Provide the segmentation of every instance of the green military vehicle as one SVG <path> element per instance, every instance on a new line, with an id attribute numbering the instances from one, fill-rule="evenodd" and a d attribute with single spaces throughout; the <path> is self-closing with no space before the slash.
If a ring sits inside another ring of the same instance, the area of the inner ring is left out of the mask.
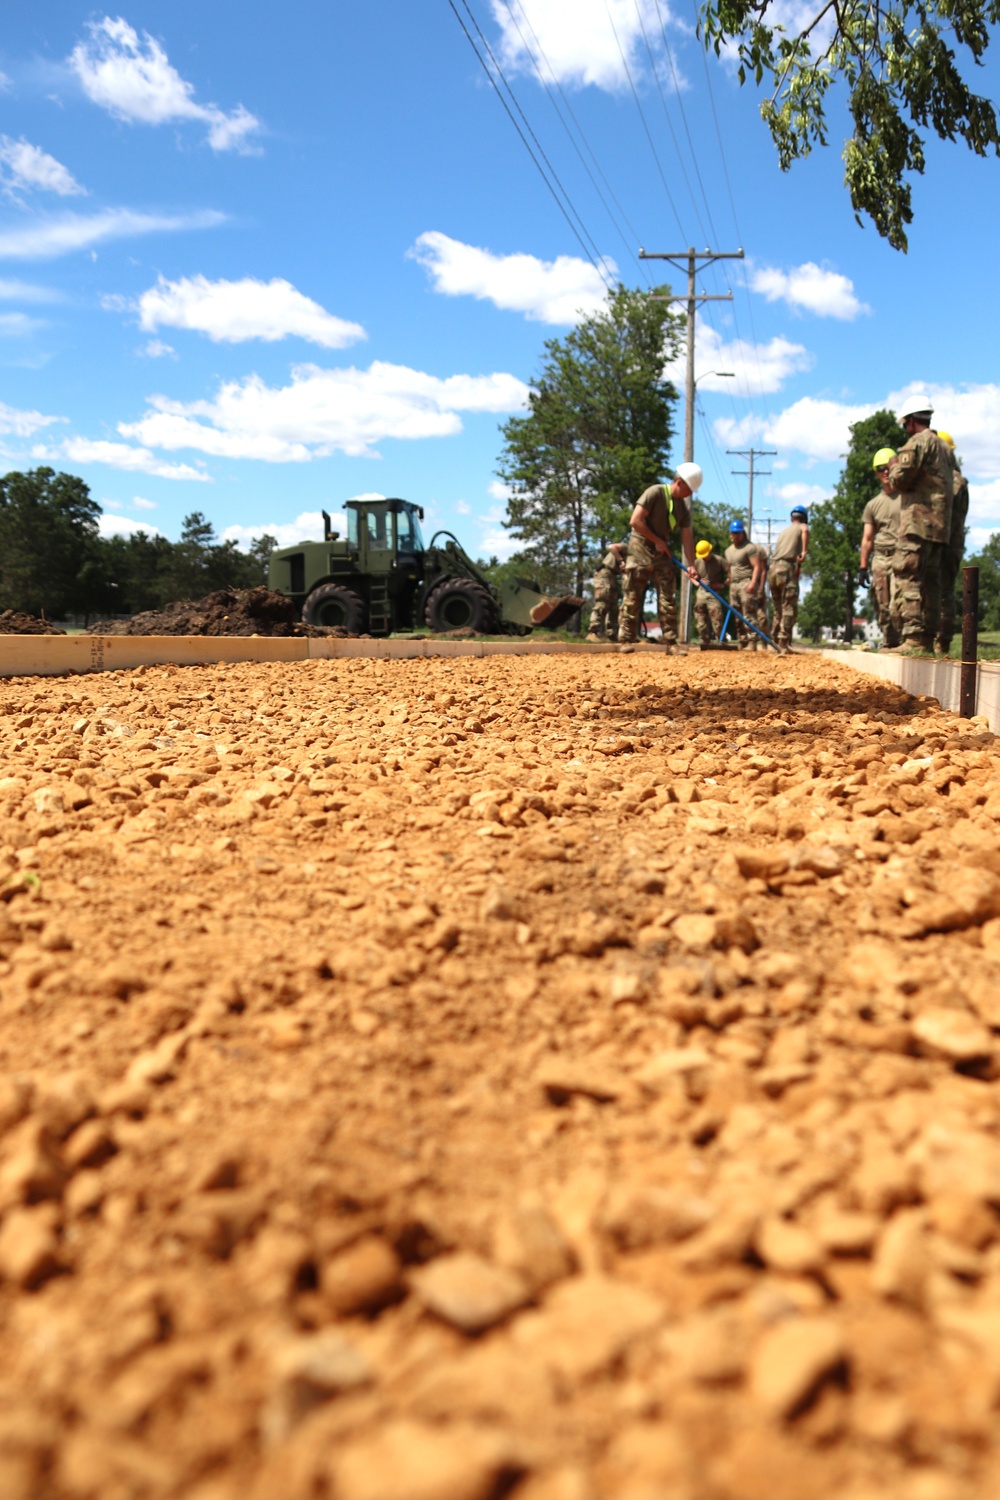
<path id="1" fill-rule="evenodd" d="M 291 598 L 305 623 L 379 636 L 426 627 L 438 633 L 466 628 L 483 633 L 524 634 L 535 625 L 552 629 L 566 622 L 583 604 L 578 596 L 548 597 L 529 580 L 511 579 L 495 587 L 469 558 L 451 532 L 438 531 L 425 546 L 420 532 L 424 509 L 400 498 L 347 501 L 347 538 L 331 530 L 330 515 L 323 511 L 324 541 L 307 541 L 273 551 L 269 565 L 269 587 Z"/>

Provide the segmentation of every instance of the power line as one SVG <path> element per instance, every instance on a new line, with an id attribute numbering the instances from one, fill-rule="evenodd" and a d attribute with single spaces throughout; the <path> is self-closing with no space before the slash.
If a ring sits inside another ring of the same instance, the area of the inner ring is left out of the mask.
<path id="1" fill-rule="evenodd" d="M 554 97 L 550 86 L 543 75 L 539 62 L 528 43 L 512 4 L 512 0 L 503 1 L 538 78 L 605 211 L 625 247 L 626 252 L 649 282 L 650 277 L 636 255 L 634 247 L 639 237 L 609 182 L 571 106 L 525 10 L 522 1 L 517 1 L 525 23 L 531 33 L 539 57 L 544 61 L 566 110 L 608 192 L 631 235 L 629 239 L 612 211 Z"/>
<path id="2" fill-rule="evenodd" d="M 480 53 L 475 41 L 458 10 L 454 0 L 447 0 L 476 56 L 524 146 L 582 250 L 610 290 L 612 285 L 602 259 L 592 240 L 593 254 L 582 235 L 590 237 L 551 165 L 552 177 L 566 200 L 565 205 L 545 171 L 500 89 L 486 60 Z M 534 139 L 534 134 L 497 63 L 497 69 L 512 100 Z M 493 54 L 467 4 L 467 0 L 461 0 L 492 59 Z M 583 234 L 576 228 L 570 210 L 579 220 Z"/>
<path id="3" fill-rule="evenodd" d="M 674 85 L 675 94 L 690 152 L 693 166 L 705 206 L 712 240 L 717 242 L 719 238 L 712 216 L 710 202 L 703 182 L 696 152 L 691 134 L 678 78 L 659 0 L 655 0 L 655 4 L 663 42 Z M 637 12 L 639 11 L 638 0 L 635 0 Z M 640 24 L 643 24 L 640 12 Z M 657 76 L 657 85 L 659 89 L 659 81 Z"/>
<path id="4" fill-rule="evenodd" d="M 667 106 L 652 52 L 638 0 L 633 0 L 645 47 L 663 111 L 684 180 L 703 236 L 708 237 L 688 175 L 684 159 Z M 713 230 L 712 238 L 716 238 Z"/>
<path id="5" fill-rule="evenodd" d="M 644 112 L 634 82 L 613 18 L 608 0 L 605 0 L 605 7 L 611 27 L 635 104 L 668 201 L 676 219 L 679 230 L 683 234 L 683 225 L 671 192 Z"/>

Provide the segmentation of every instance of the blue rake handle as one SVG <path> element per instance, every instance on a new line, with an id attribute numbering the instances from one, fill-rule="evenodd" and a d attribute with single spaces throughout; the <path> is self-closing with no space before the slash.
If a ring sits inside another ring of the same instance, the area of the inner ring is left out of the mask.
<path id="1" fill-rule="evenodd" d="M 730 617 L 734 616 L 757 635 L 762 640 L 780 655 L 780 649 L 773 640 L 755 624 L 742 615 L 731 603 L 725 599 L 703 580 L 697 579 L 697 586 L 705 590 L 721 604 L 727 610 L 720 636 L 720 640 L 724 638 Z M 679 559 L 671 554 L 671 559 L 679 572 L 687 571 Z"/>

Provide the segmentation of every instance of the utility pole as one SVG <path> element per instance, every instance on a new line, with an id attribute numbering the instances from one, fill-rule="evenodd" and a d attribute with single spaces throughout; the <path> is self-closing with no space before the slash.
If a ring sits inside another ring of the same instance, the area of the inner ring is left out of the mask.
<path id="1" fill-rule="evenodd" d="M 755 468 L 755 458 L 762 456 L 776 456 L 776 450 L 757 450 L 752 447 L 748 450 L 726 450 L 730 456 L 741 456 L 747 458 L 749 462 L 749 468 L 745 471 L 730 471 L 735 475 L 748 476 L 749 480 L 748 513 L 747 518 L 747 533 L 748 539 L 752 540 L 753 511 L 754 477 L 770 475 L 771 471 L 762 471 Z"/>
<path id="2" fill-rule="evenodd" d="M 697 305 L 711 301 L 732 300 L 732 293 L 710 295 L 696 290 L 696 277 L 698 270 L 723 259 L 743 259 L 745 254 L 742 247 L 735 252 L 715 252 L 708 249 L 698 252 L 691 246 L 684 252 L 647 252 L 640 247 L 639 258 L 665 260 L 687 274 L 687 290 L 684 296 L 660 297 L 653 293 L 654 299 L 673 303 L 686 303 L 686 365 L 684 462 L 692 462 L 694 458 L 694 433 L 696 390 L 695 367 L 695 326 Z M 689 637 L 688 618 L 690 611 L 690 580 L 682 573 L 681 585 L 680 638 L 684 643 Z"/>

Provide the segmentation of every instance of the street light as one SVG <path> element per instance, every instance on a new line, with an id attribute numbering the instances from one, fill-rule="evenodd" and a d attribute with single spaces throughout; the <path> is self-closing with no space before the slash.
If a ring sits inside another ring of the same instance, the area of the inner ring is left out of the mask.
<path id="1" fill-rule="evenodd" d="M 705 372 L 695 380 L 695 386 L 702 380 L 715 376 L 718 378 L 735 378 L 735 372 L 731 372 L 725 371 L 721 372 L 712 370 L 714 371 Z"/>

